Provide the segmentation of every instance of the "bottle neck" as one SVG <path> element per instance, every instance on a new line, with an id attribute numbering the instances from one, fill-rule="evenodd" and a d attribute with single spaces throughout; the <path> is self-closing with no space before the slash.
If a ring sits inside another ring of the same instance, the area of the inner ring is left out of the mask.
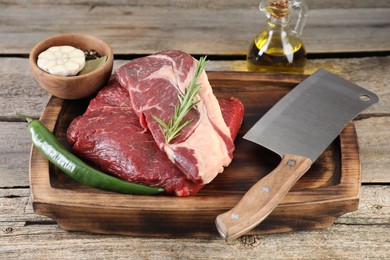
<path id="1" fill-rule="evenodd" d="M 290 22 L 290 18 L 289 16 L 281 17 L 277 17 L 271 16 L 267 21 L 267 23 L 270 27 L 275 28 L 284 28 L 289 26 Z"/>
<path id="2" fill-rule="evenodd" d="M 259 5 L 259 10 L 265 13 L 266 17 L 268 18 L 267 22 L 270 28 L 274 28 L 278 27 L 288 29 L 290 24 L 290 15 L 291 11 L 296 10 L 300 10 L 294 29 L 290 29 L 295 32 L 300 36 L 301 35 L 306 22 L 308 9 L 306 4 L 305 4 L 304 0 L 262 0 Z"/>

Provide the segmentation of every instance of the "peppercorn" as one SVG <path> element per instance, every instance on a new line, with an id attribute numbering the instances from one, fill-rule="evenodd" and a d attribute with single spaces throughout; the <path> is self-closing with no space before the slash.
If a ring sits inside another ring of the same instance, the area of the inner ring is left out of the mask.
<path id="1" fill-rule="evenodd" d="M 84 53 L 86 60 L 91 60 L 96 59 L 101 57 L 99 53 L 95 50 L 93 49 L 89 49 L 91 50 L 84 50 Z"/>

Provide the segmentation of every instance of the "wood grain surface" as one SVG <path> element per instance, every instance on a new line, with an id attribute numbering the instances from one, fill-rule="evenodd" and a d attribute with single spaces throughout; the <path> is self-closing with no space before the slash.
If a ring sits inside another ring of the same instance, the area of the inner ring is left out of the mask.
<path id="1" fill-rule="evenodd" d="M 94 258 L 126 259 L 133 258 L 156 259 L 281 259 L 289 258 L 298 259 L 385 259 L 390 257 L 390 247 L 388 239 L 390 212 L 390 188 L 386 186 L 362 186 L 360 206 L 358 210 L 339 217 L 334 225 L 327 229 L 319 231 L 304 231 L 285 234 L 275 234 L 248 236 L 228 244 L 223 241 L 218 235 L 198 238 L 187 237 L 178 239 L 152 238 L 103 235 L 96 235 L 80 232 L 69 232 L 61 230 L 51 219 L 34 214 L 29 189 L 0 189 L 0 203 L 2 207 L 0 214 L 0 255 L 5 256 L 9 259 L 32 258 L 46 259 L 83 258 Z"/>
<path id="2" fill-rule="evenodd" d="M 319 68 L 323 68 L 368 89 L 379 95 L 380 101 L 360 115 L 355 121 L 356 129 L 358 133 L 360 149 L 362 155 L 362 183 L 390 183 L 390 176 L 387 169 L 390 169 L 389 147 L 390 143 L 390 119 L 386 116 L 390 115 L 390 76 L 386 69 L 390 66 L 390 56 L 384 57 L 344 59 L 324 59 L 308 61 L 307 73 L 311 73 Z M 28 187 L 28 158 L 30 150 L 30 141 L 24 124 L 16 123 L 21 120 L 15 115 L 15 111 L 21 112 L 36 118 L 40 116 L 50 97 L 37 83 L 29 70 L 27 59 L 19 58 L 1 58 L 0 63 L 0 115 L 1 123 L 0 148 L 4 151 L 9 151 L 1 154 L 1 161 L 0 168 L 4 175 L 0 180 L 0 187 L 7 188 L 22 186 Z M 208 65 L 207 70 L 232 71 L 245 71 L 245 61 L 211 61 Z M 127 60 L 115 60 L 114 69 L 124 64 Z"/>
<path id="3" fill-rule="evenodd" d="M 179 49 L 192 54 L 233 55 L 245 55 L 251 42 L 265 22 L 265 17 L 258 9 L 259 0 L 244 1 L 190 1 L 148 1 L 144 2 L 136 1 L 83 1 L 76 3 L 72 1 L 56 1 L 56 4 L 48 4 L 44 1 L 7 1 L 0 5 L 0 32 L 2 36 L 0 43 L 0 54 L 27 54 L 37 42 L 58 33 L 75 32 L 92 34 L 108 41 L 112 45 L 115 54 L 142 54 L 151 53 L 166 49 Z M 388 1 L 331 1 L 336 7 L 316 1 L 307 1 L 310 9 L 307 24 L 304 30 L 303 37 L 308 53 L 337 53 L 385 51 L 390 49 L 388 38 L 390 34 L 390 9 Z"/>
<path id="4" fill-rule="evenodd" d="M 320 68 L 326 69 L 374 92 L 380 96 L 380 102 L 361 114 L 354 122 L 357 131 L 361 157 L 362 183 L 359 210 L 340 216 L 330 228 L 318 231 L 304 231 L 285 234 L 249 235 L 227 245 L 219 236 L 168 238 L 133 237 L 113 235 L 97 235 L 81 232 L 69 232 L 61 230 L 53 220 L 33 213 L 28 176 L 28 167 L 31 145 L 25 123 L 15 116 L 14 111 L 24 112 L 36 118 L 40 116 L 50 97 L 34 80 L 29 70 L 27 56 L 34 45 L 43 38 L 65 32 L 81 32 L 94 34 L 108 41 L 112 46 L 116 55 L 114 66 L 118 67 L 129 59 L 165 48 L 177 48 L 199 55 L 208 54 L 213 58 L 206 69 L 210 71 L 246 71 L 244 55 L 252 38 L 260 30 L 265 18 L 257 9 L 259 0 L 214 0 L 179 0 L 175 1 L 131 0 L 106 1 L 102 0 L 59 0 L 55 1 L 37 0 L 2 0 L 0 4 L 0 201 L 0 259 L 9 259 L 189 259 L 390 259 L 390 156 L 390 73 L 390 41 L 390 0 L 371 1 L 363 0 L 306 0 L 309 6 L 309 17 L 303 35 L 310 56 L 306 73 L 311 73 Z"/>

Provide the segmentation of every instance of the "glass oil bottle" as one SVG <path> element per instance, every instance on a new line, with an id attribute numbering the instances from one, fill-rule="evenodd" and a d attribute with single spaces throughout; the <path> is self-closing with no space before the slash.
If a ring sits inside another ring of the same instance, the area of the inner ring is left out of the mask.
<path id="1" fill-rule="evenodd" d="M 284 73 L 303 73 L 306 62 L 306 51 L 301 36 L 306 20 L 307 10 L 307 6 L 303 1 L 297 0 L 262 0 L 259 6 L 260 11 L 264 12 L 267 17 L 267 27 L 256 36 L 251 45 L 247 57 L 247 66 L 249 71 Z M 300 9 L 299 14 L 294 30 L 290 26 L 290 19 L 291 11 L 295 9 Z"/>

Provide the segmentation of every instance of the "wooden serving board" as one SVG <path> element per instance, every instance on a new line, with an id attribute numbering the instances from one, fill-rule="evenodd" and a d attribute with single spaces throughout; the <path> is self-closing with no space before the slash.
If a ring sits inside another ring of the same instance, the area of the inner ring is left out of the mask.
<path id="1" fill-rule="evenodd" d="M 179 197 L 165 195 L 147 196 L 117 194 L 89 188 L 77 183 L 53 166 L 33 147 L 31 154 L 30 167 L 30 180 L 33 204 L 35 212 L 53 218 L 62 229 L 93 232 L 148 236 L 201 236 L 218 234 L 214 223 L 216 216 L 232 208 L 249 188 L 278 165 L 280 158 L 268 150 L 241 138 L 262 115 L 284 95 L 306 77 L 301 75 L 284 75 L 238 72 L 208 72 L 209 79 L 217 97 L 223 98 L 233 96 L 241 99 L 245 107 L 245 115 L 243 124 L 236 141 L 236 148 L 233 161 L 229 167 L 195 196 Z M 252 234 L 282 232 L 323 228 L 330 226 L 338 216 L 357 209 L 358 205 L 361 175 L 357 140 L 354 124 L 350 123 L 312 166 L 310 170 L 299 180 L 288 194 L 266 220 L 249 233 Z M 85 111 L 89 100 L 67 101 L 52 97 L 42 115 L 41 120 L 58 138 L 64 145 L 69 147 L 65 138 L 66 129 L 73 118 Z"/>

